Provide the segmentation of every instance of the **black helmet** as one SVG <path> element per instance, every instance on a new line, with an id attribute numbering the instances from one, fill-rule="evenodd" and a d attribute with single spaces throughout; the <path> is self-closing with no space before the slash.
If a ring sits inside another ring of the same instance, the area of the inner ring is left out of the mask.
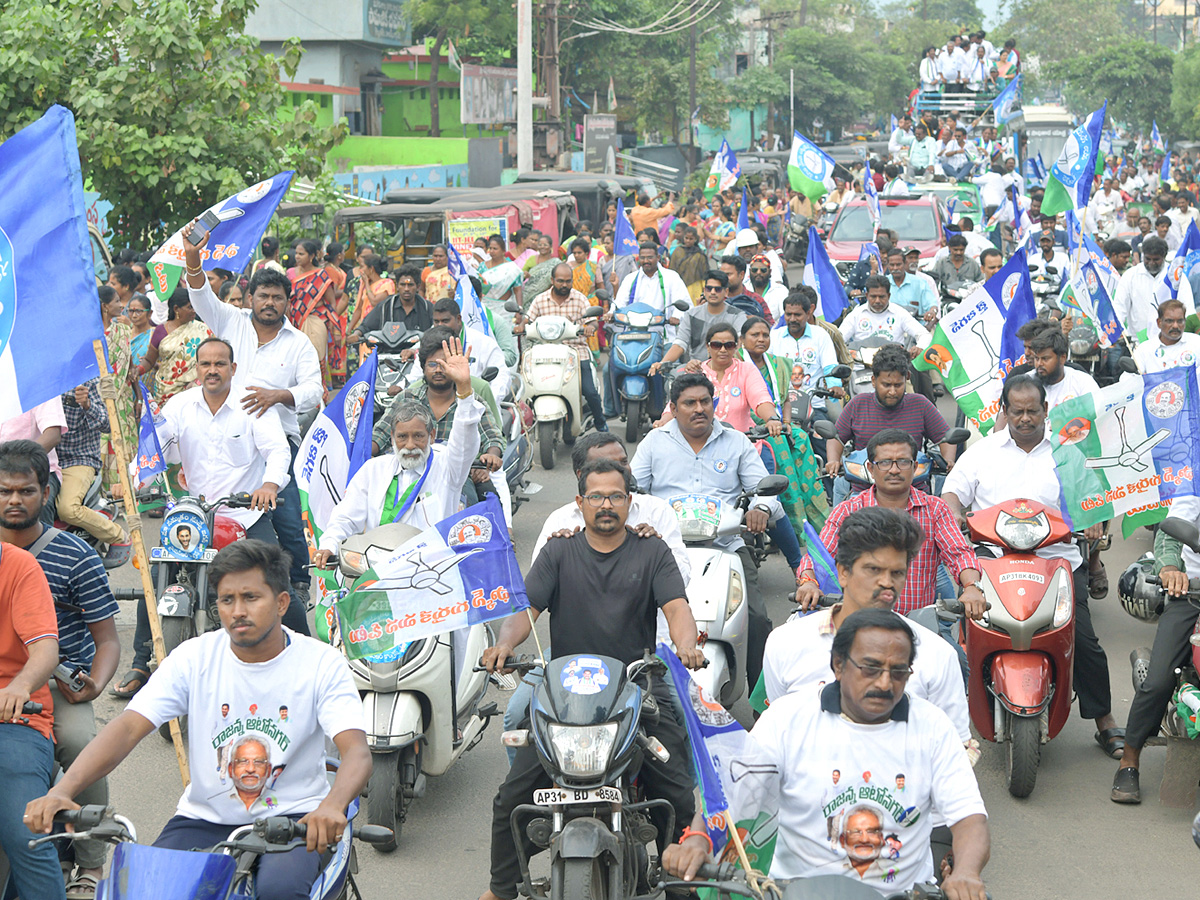
<path id="1" fill-rule="evenodd" d="M 1159 586 L 1148 584 L 1145 579 L 1154 573 L 1154 560 L 1152 554 L 1145 554 L 1125 570 L 1119 578 L 1118 591 L 1120 602 L 1127 613 L 1140 620 L 1151 623 L 1157 621 L 1165 606 L 1164 594 Z"/>

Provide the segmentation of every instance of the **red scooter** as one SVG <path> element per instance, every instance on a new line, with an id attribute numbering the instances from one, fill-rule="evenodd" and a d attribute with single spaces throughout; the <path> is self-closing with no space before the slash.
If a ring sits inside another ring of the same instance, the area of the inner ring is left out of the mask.
<path id="1" fill-rule="evenodd" d="M 960 639 L 966 650 L 970 668 L 968 696 L 971 721 L 983 739 L 1007 745 L 1006 784 L 1013 797 L 1028 797 L 1035 785 L 1041 745 L 1057 735 L 1067 721 L 1072 703 L 1072 670 L 1074 651 L 1074 607 L 1072 570 L 1066 561 L 1036 557 L 1033 550 L 1073 538 L 1073 533 L 1058 512 L 1028 499 L 1015 499 L 966 515 L 972 540 L 1002 546 L 1004 555 L 993 560 L 981 556 L 982 586 L 989 608 L 981 620 L 964 619 Z M 944 601 L 943 609 L 961 613 L 962 605 L 957 601 Z"/>

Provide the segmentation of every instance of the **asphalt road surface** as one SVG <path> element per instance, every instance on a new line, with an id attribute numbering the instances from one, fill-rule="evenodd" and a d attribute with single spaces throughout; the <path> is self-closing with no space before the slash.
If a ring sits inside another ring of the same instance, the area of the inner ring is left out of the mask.
<path id="1" fill-rule="evenodd" d="M 1093 740 L 1094 723 L 1075 717 L 1043 751 L 1037 786 L 1029 799 L 1015 800 L 1004 789 L 1004 748 L 986 743 L 976 771 L 991 821 L 992 857 L 984 876 L 993 898 L 1053 897 L 1057 900 L 1195 896 L 1196 850 L 1188 826 L 1195 810 L 1163 807 L 1157 798 L 1166 750 L 1152 746 L 1143 755 L 1141 807 L 1116 806 L 1108 798 L 1116 763 L 1105 756 Z M 424 898 L 474 900 L 488 884 L 491 801 L 507 767 L 497 719 L 478 747 L 463 756 L 445 777 L 429 779 L 427 794 L 413 803 L 396 852 L 385 856 L 361 845 L 359 883 L 365 898 Z M 113 805 L 136 822 L 142 841 L 151 841 L 172 813 L 181 787 L 172 747 L 153 733 L 110 778 Z M 1118 537 L 1105 558 L 1113 587 L 1108 600 L 1092 601 L 1094 622 L 1108 655 L 1116 717 L 1123 726 L 1132 694 L 1128 656 L 1132 648 L 1152 643 L 1154 628 L 1126 616 L 1115 599 L 1117 574 L 1151 544 L 1145 531 L 1124 542 Z M 531 475 L 544 489 L 517 513 L 515 526 L 518 557 L 524 566 L 545 514 L 575 496 L 574 478 L 562 462 L 552 473 L 536 467 Z M 794 581 L 778 554 L 766 562 L 760 577 L 774 623 L 782 623 L 791 610 L 783 597 Z M 125 663 L 131 658 L 133 607 L 124 603 L 118 621 Z M 97 718 L 107 723 L 125 704 L 106 695 L 96 703 Z M 130 566 L 114 574 L 116 586 L 134 586 L 137 573 Z M 750 712 L 743 701 L 734 711 L 748 724 Z M 493 698 L 503 707 L 509 695 L 493 691 Z M 160 520 L 147 520 L 153 530 Z"/>

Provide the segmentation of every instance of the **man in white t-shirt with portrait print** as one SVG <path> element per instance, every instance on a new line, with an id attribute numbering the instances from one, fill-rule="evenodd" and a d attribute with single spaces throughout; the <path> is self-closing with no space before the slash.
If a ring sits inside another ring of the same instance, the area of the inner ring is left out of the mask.
<path id="1" fill-rule="evenodd" d="M 108 724 L 88 745 L 49 793 L 26 806 L 26 823 L 33 833 L 49 833 L 56 811 L 79 808 L 72 798 L 103 774 L 115 768 L 145 736 L 172 718 L 187 715 L 192 780 L 154 846 L 189 851 L 216 845 L 235 828 L 265 816 L 288 816 L 307 825 L 306 846 L 260 857 L 255 890 L 259 900 L 289 900 L 307 896 L 320 870 L 320 853 L 339 840 L 347 824 L 346 809 L 368 781 L 373 763 L 366 742 L 361 701 L 342 655 L 334 648 L 285 628 L 280 621 L 290 601 L 287 555 L 276 545 L 246 539 L 219 551 L 209 569 L 222 628 L 180 644 L 163 662 L 121 715 Z M 326 772 L 326 741 L 336 744 L 341 763 L 331 787 Z"/>
<path id="2" fill-rule="evenodd" d="M 909 891 L 914 885 L 934 881 L 930 839 L 934 821 L 947 821 L 953 836 L 953 866 L 940 886 L 948 900 L 986 900 L 981 873 L 991 853 L 986 810 L 969 763 L 951 721 L 932 704 L 904 692 L 917 652 L 913 633 L 905 619 L 883 609 L 867 609 L 849 616 L 837 631 L 830 659 L 835 679 L 819 691 L 788 694 L 771 705 L 756 723 L 737 762 L 780 798 L 778 837 L 769 875 L 776 882 L 816 875 L 838 874 L 874 888 L 883 896 Z M 711 846 L 699 814 L 681 842 L 664 850 L 663 869 L 688 881 L 694 878 L 702 863 L 710 861 Z M 839 772 L 838 791 L 825 801 L 831 770 Z"/>

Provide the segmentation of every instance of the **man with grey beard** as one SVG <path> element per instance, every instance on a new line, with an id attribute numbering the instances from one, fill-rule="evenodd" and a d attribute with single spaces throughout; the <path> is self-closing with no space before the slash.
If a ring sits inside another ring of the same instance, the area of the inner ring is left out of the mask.
<path id="1" fill-rule="evenodd" d="M 390 412 L 392 452 L 367 461 L 352 478 L 343 499 L 338 503 L 320 540 L 314 563 L 324 569 L 342 540 L 382 525 L 402 522 L 424 530 L 457 511 L 461 493 L 480 444 L 479 423 L 485 409 L 473 392 L 468 358 L 456 336 L 443 342 L 440 356 L 427 359 L 426 369 L 432 366 L 454 386 L 456 409 L 447 443 L 433 444 L 434 419 L 427 404 L 400 398 Z"/>

